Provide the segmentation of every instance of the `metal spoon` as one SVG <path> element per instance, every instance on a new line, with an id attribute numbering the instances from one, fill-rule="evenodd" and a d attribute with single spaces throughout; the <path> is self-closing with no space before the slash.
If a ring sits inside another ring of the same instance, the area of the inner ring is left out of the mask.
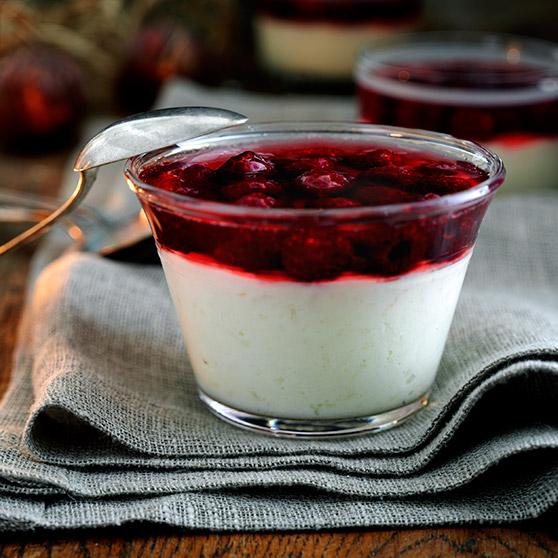
<path id="1" fill-rule="evenodd" d="M 95 180 L 98 167 L 132 157 L 146 152 L 173 145 L 179 142 L 225 128 L 246 123 L 247 117 L 234 112 L 221 109 L 201 107 L 180 107 L 144 112 L 118 121 L 110 125 L 95 136 L 82 148 L 75 161 L 74 170 L 80 173 L 78 184 L 69 199 L 58 208 L 38 223 L 0 246 L 0 256 L 21 245 L 30 241 L 47 230 L 56 221 L 71 210 L 90 190 Z"/>

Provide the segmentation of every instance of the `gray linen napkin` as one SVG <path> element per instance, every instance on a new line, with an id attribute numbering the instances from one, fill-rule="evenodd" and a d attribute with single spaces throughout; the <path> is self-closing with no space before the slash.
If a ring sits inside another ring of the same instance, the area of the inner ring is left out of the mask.
<path id="1" fill-rule="evenodd" d="M 429 407 L 400 427 L 380 434 L 336 441 L 281 440 L 245 432 L 214 419 L 196 398 L 195 387 L 161 269 L 109 262 L 93 255 L 69 255 L 55 262 L 42 272 L 25 311 L 11 386 L 0 407 L 0 529 L 54 528 L 111 525 L 141 520 L 202 529 L 309 529 L 330 527 L 424 525 L 452 523 L 514 521 L 538 516 L 558 503 L 558 254 L 558 196 L 511 198 L 494 201 L 483 225 Z"/>

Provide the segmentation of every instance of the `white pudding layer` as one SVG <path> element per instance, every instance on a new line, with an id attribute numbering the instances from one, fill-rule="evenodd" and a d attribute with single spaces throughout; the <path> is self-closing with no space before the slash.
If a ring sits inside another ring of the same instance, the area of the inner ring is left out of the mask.
<path id="1" fill-rule="evenodd" d="M 508 141 L 498 141 L 486 142 L 486 147 L 501 157 L 506 169 L 506 179 L 500 193 L 526 192 L 552 188 L 558 189 L 558 137 L 553 138 L 539 138 L 519 143 L 515 145 Z"/>
<path id="2" fill-rule="evenodd" d="M 366 22 L 349 24 L 300 21 L 276 18 L 261 13 L 255 20 L 256 41 L 260 57 L 266 68 L 283 73 L 300 76 L 317 77 L 332 79 L 350 79 L 358 52 L 371 41 L 391 36 L 395 31 L 408 31 L 413 27 L 407 23 L 397 26 Z"/>
<path id="3" fill-rule="evenodd" d="M 447 266 L 412 273 L 390 280 L 363 277 L 311 283 L 283 280 L 272 280 L 193 260 L 160 248 L 160 255 L 197 381 L 202 390 L 217 401 L 246 412 L 280 418 L 303 419 L 335 419 L 370 415 L 398 408 L 417 399 L 429 390 L 434 381 L 469 260 L 469 255 Z"/>

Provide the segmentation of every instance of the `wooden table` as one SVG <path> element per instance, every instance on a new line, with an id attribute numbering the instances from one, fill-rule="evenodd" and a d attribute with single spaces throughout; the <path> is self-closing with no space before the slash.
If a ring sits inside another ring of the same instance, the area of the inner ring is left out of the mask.
<path id="1" fill-rule="evenodd" d="M 459 527 L 426 529 L 326 531 L 314 533 L 248 534 L 233 534 L 189 533 L 182 530 L 143 525 L 99 530 L 6 535 L 0 533 L 0 558 L 45 557 L 90 558 L 116 556 L 121 557 L 171 557 L 175 556 L 232 557 L 280 556 L 285 557 L 382 557 L 405 556 L 438 557 L 454 556 L 511 557 L 547 557 L 558 556 L 558 527 L 550 516 L 518 527 L 463 528 Z M 11 362 L 11 355 L 16 339 L 16 327 L 20 314 L 28 268 L 29 254 L 17 253 L 0 260 L 0 393 L 7 387 Z M 60 183 L 66 153 L 28 159 L 0 156 L 0 183 L 2 187 L 53 195 Z"/>

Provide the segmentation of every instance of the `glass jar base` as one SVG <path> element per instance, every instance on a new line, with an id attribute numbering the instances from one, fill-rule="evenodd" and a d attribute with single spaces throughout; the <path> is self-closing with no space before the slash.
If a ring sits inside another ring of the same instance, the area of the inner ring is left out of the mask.
<path id="1" fill-rule="evenodd" d="M 313 439 L 355 436 L 361 434 L 380 432 L 394 427 L 408 419 L 429 403 L 429 391 L 414 401 L 401 407 L 377 414 L 352 418 L 306 420 L 302 419 L 295 419 L 277 418 L 249 413 L 242 411 L 221 403 L 199 390 L 199 397 L 212 413 L 224 421 L 244 429 L 277 437 L 292 438 L 309 438 Z"/>

